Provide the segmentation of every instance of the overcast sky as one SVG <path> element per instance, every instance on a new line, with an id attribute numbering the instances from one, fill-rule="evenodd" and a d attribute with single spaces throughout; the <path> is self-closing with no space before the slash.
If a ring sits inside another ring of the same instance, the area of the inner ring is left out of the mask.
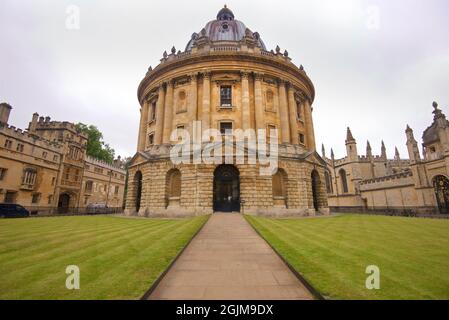
<path id="1" fill-rule="evenodd" d="M 314 103 L 314 120 L 318 150 L 323 142 L 328 150 L 333 147 L 338 158 L 345 155 L 346 126 L 350 126 L 358 143 L 359 153 L 365 153 L 366 139 L 370 140 L 374 153 L 380 153 L 380 141 L 384 139 L 391 158 L 397 145 L 403 157 L 407 156 L 404 131 L 407 124 L 411 125 L 419 142 L 423 131 L 432 121 L 432 101 L 437 100 L 443 110 L 449 115 L 449 2 L 445 0 L 345 0 L 239 1 L 226 1 L 238 20 L 245 23 L 253 32 L 258 31 L 269 50 L 278 46 L 289 51 L 294 63 L 304 65 L 316 88 L 316 99 Z M 123 156 L 133 155 L 136 149 L 139 118 L 139 105 L 136 97 L 137 87 L 150 65 L 156 66 L 164 50 L 169 50 L 174 45 L 183 51 L 193 32 L 199 32 L 209 20 L 213 20 L 224 4 L 223 0 L 158 1 L 148 0 L 0 0 L 0 100 L 10 103 L 14 107 L 9 123 L 21 128 L 26 128 L 33 112 L 61 121 L 80 122 L 97 125 L 104 134 L 105 140 Z M 66 27 L 69 5 L 76 5 L 80 10 L 80 29 L 74 30 Z"/>

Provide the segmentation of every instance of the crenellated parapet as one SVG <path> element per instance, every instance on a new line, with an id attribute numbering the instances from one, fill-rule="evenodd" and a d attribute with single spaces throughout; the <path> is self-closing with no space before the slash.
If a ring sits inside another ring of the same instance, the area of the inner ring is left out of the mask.
<path id="1" fill-rule="evenodd" d="M 23 142 L 38 146 L 46 149 L 50 149 L 55 152 L 60 153 L 63 151 L 63 145 L 56 141 L 51 141 L 43 138 L 39 136 L 15 127 L 15 126 L 6 125 L 0 124 L 0 133 L 1 133 L 10 138 L 19 140 Z"/>
<path id="2" fill-rule="evenodd" d="M 105 169 L 112 170 L 118 173 L 125 174 L 126 174 L 126 170 L 124 170 L 118 166 L 113 164 L 108 163 L 104 161 L 100 160 L 90 156 L 86 156 L 85 160 L 86 164 L 89 164 L 101 167 Z"/>

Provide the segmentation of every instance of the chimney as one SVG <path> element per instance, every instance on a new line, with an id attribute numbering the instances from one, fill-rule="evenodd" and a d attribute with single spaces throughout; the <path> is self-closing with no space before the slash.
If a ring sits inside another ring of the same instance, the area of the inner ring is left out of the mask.
<path id="1" fill-rule="evenodd" d="M 36 131 L 38 121 L 39 117 L 39 115 L 38 113 L 34 113 L 32 117 L 32 120 L 29 125 L 28 131 L 31 133 L 35 133 Z"/>
<path id="2" fill-rule="evenodd" d="M 12 108 L 9 104 L 5 103 L 1 103 L 0 106 L 0 124 L 3 125 L 7 125 L 9 120 L 10 112 Z"/>

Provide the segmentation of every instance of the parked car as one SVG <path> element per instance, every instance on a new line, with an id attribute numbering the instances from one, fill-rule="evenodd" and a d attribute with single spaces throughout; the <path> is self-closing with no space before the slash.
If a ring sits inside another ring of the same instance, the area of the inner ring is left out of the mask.
<path id="1" fill-rule="evenodd" d="M 22 206 L 15 204 L 0 204 L 0 218 L 25 218 L 30 216 L 30 212 Z"/>
<path id="2" fill-rule="evenodd" d="M 103 209 L 108 208 L 106 204 L 104 203 L 92 203 L 87 206 L 88 209 Z"/>
<path id="3" fill-rule="evenodd" d="M 86 208 L 86 213 L 89 214 L 93 215 L 98 214 L 104 214 L 108 212 L 108 208 L 106 204 L 104 203 L 91 203 L 93 204 L 89 204 Z"/>

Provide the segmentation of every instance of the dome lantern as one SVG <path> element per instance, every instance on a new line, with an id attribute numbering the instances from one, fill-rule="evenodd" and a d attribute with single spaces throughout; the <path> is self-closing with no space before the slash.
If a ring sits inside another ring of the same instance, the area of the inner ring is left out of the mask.
<path id="1" fill-rule="evenodd" d="M 234 20 L 235 17 L 232 11 L 228 8 L 227 9 L 227 5 L 224 5 L 224 8 L 220 10 L 218 14 L 217 15 L 217 20 L 221 20 L 221 21 L 225 20 L 232 21 L 230 20 Z"/>

